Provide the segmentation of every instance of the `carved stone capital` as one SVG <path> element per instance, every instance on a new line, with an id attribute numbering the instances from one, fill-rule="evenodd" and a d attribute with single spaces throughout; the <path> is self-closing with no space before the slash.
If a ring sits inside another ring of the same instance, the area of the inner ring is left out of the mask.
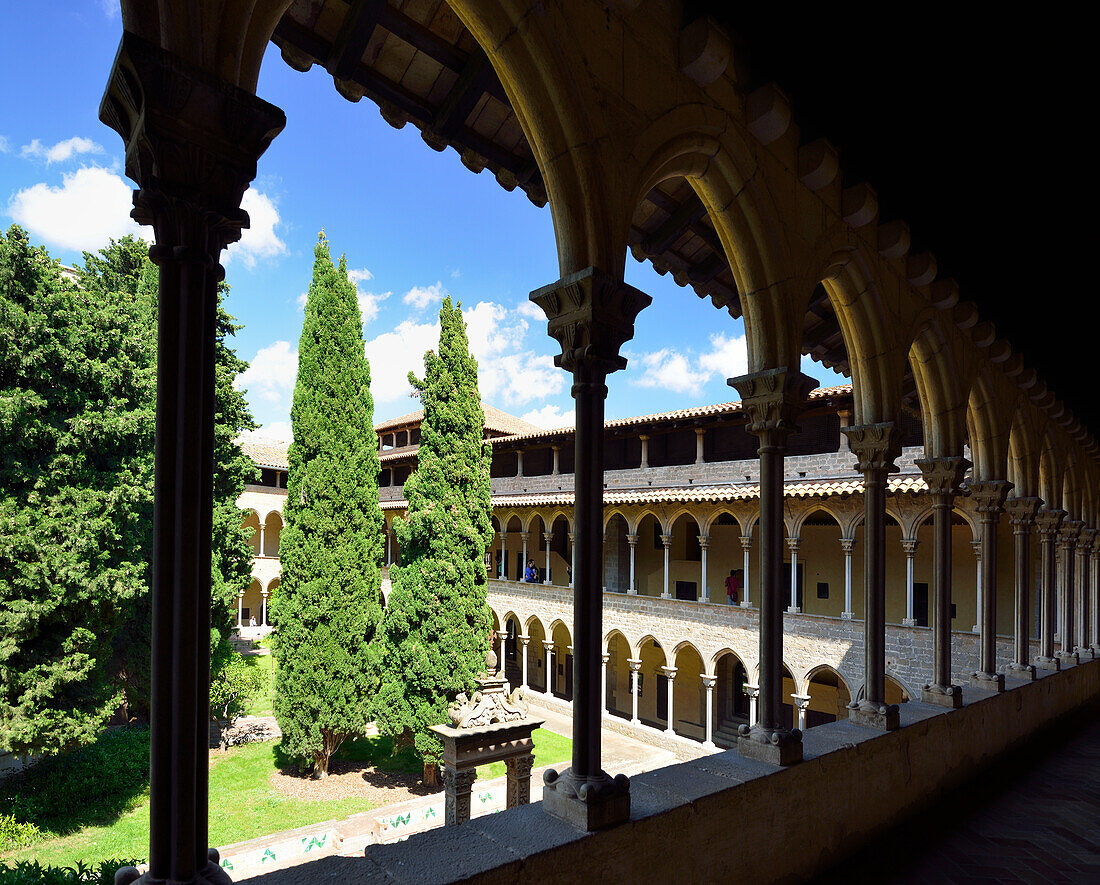
<path id="1" fill-rule="evenodd" d="M 670 548 L 673 540 L 672 534 L 668 534 L 662 533 L 660 536 L 661 542 L 665 549 Z"/>
<path id="2" fill-rule="evenodd" d="M 633 337 L 635 317 L 653 300 L 650 296 L 626 284 L 620 279 L 596 267 L 589 267 L 566 276 L 554 283 L 536 290 L 528 297 L 544 310 L 549 322 L 547 332 L 561 344 L 562 353 L 555 357 L 555 365 L 572 372 L 584 367 L 597 374 L 606 374 L 626 367 L 626 359 L 619 355 L 620 346 Z"/>
<path id="3" fill-rule="evenodd" d="M 750 535 L 747 536 L 743 535 L 740 538 L 740 542 L 743 550 L 747 551 L 751 549 L 753 545 L 753 537 Z"/>
<path id="4" fill-rule="evenodd" d="M 817 385 L 816 381 L 798 372 L 782 367 L 728 379 L 727 383 L 741 394 L 742 409 L 748 419 L 747 432 L 758 435 L 768 432 L 776 432 L 784 436 L 799 429 L 795 421 L 804 407 L 807 396 Z"/>
<path id="5" fill-rule="evenodd" d="M 157 261 L 181 257 L 180 249 L 209 264 L 217 264 L 221 249 L 240 238 L 241 229 L 248 226 L 248 215 L 239 208 L 243 194 L 256 174 L 256 162 L 287 122 L 282 111 L 251 93 L 194 66 L 179 57 L 125 30 L 100 109 L 100 119 L 121 135 L 126 145 L 126 174 L 138 183 L 132 215 L 140 223 L 153 225 L 158 243 L 151 255 Z"/>
<path id="6" fill-rule="evenodd" d="M 928 494 L 934 497 L 953 497 L 959 494 L 961 482 L 966 471 L 970 468 L 971 464 L 967 459 L 960 457 L 945 457 L 932 459 L 916 459 L 915 464 L 921 471 L 928 488 Z"/>
<path id="7" fill-rule="evenodd" d="M 1068 548 L 1074 546 L 1080 533 L 1084 527 L 1084 522 L 1079 520 L 1067 519 L 1063 521 L 1059 531 L 1059 542 L 1060 546 Z"/>
<path id="8" fill-rule="evenodd" d="M 786 540 L 787 545 L 790 550 L 795 553 L 800 549 L 801 539 L 800 537 L 788 537 Z"/>
<path id="9" fill-rule="evenodd" d="M 708 692 L 715 688 L 717 681 L 717 676 L 707 676 L 705 675 L 700 677 L 702 683 L 704 687 Z"/>
<path id="10" fill-rule="evenodd" d="M 699 545 L 702 549 L 706 549 L 709 547 L 709 543 L 710 539 L 708 535 L 698 535 L 697 538 Z"/>
<path id="11" fill-rule="evenodd" d="M 628 544 L 631 548 L 635 547 L 638 541 L 639 537 L 637 534 L 628 533 L 626 537 Z"/>
<path id="12" fill-rule="evenodd" d="M 840 543 L 842 550 L 845 554 L 851 554 L 854 548 L 855 540 L 854 538 L 841 538 Z"/>
<path id="13" fill-rule="evenodd" d="M 989 481 L 972 481 L 967 484 L 970 494 L 970 498 L 979 514 L 993 515 L 1001 513 L 1010 490 L 1014 487 L 1012 483 L 1005 480 L 993 480 Z"/>
<path id="14" fill-rule="evenodd" d="M 851 450 L 857 459 L 855 468 L 859 473 L 878 472 L 894 472 L 897 468 L 893 462 L 901 452 L 901 437 L 899 429 L 894 422 L 884 422 L 841 429 L 848 438 Z"/>
<path id="15" fill-rule="evenodd" d="M 1080 534 L 1078 542 L 1078 553 L 1084 552 L 1087 556 L 1096 552 L 1097 537 L 1100 535 L 1100 530 L 1093 528 L 1083 528 Z"/>
<path id="16" fill-rule="evenodd" d="M 1006 500 L 1004 505 L 1010 519 L 1011 524 L 1016 527 L 1026 528 L 1035 524 L 1036 516 L 1042 503 L 1041 499 L 1034 497 L 1011 497 Z"/>
<path id="17" fill-rule="evenodd" d="M 908 538 L 900 539 L 904 554 L 909 557 L 913 557 L 917 550 L 919 543 L 918 539 Z"/>
<path id="18" fill-rule="evenodd" d="M 1059 529 L 1067 513 L 1059 509 L 1040 508 L 1037 512 L 1035 518 L 1035 522 L 1041 535 L 1047 536 L 1052 538 L 1056 537 Z"/>

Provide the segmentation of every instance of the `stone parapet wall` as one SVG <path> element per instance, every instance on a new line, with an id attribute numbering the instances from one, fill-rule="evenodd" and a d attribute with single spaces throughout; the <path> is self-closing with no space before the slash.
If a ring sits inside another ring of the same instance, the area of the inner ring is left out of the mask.
<path id="1" fill-rule="evenodd" d="M 752 608 L 605 592 L 603 610 L 604 644 L 613 631 L 619 631 L 631 645 L 631 655 L 637 658 L 642 641 L 652 636 L 669 655 L 688 642 L 699 652 L 708 674 L 714 674 L 716 659 L 729 650 L 740 658 L 749 674 L 755 674 L 758 664 L 759 610 Z M 784 614 L 784 660 L 800 693 L 805 693 L 809 675 L 823 664 L 834 668 L 843 676 L 854 698 L 863 682 L 864 622 L 812 615 Z M 531 618 L 538 618 L 544 628 L 557 619 L 573 628 L 572 589 L 565 587 L 490 580 L 487 601 L 503 627 L 509 614 L 515 615 L 526 634 Z M 931 629 L 888 624 L 886 640 L 887 672 L 901 683 L 913 698 L 919 698 L 921 686 L 932 678 L 932 636 Z M 952 641 L 953 678 L 957 684 L 966 684 L 978 663 L 978 635 L 955 631 Z M 998 668 L 1011 662 L 1013 651 L 1012 637 L 998 637 Z M 1033 654 L 1037 653 L 1037 643 L 1032 642 Z"/>

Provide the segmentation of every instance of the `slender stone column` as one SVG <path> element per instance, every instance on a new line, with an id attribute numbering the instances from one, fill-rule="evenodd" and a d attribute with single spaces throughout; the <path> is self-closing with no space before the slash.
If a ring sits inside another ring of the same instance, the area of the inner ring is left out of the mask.
<path id="1" fill-rule="evenodd" d="M 1100 656 L 1100 531 L 1094 539 L 1090 556 L 1089 589 L 1091 601 L 1090 608 L 1090 625 L 1091 643 L 1095 658 Z"/>
<path id="2" fill-rule="evenodd" d="M 849 704 L 850 718 L 854 723 L 884 730 L 894 730 L 900 726 L 897 705 L 888 705 L 885 701 L 885 519 L 886 486 L 888 475 L 897 468 L 893 463 L 900 451 L 900 436 L 895 422 L 885 422 L 845 429 L 852 451 L 857 457 L 856 470 L 864 474 L 865 590 L 865 666 L 864 697 Z"/>
<path id="3" fill-rule="evenodd" d="M 261 622 L 260 626 L 264 627 L 268 626 L 266 619 L 267 611 L 267 604 L 269 593 L 266 589 L 262 591 L 262 597 Z"/>
<path id="4" fill-rule="evenodd" d="M 1030 608 L 1030 588 L 1031 566 L 1030 535 L 1041 500 L 1037 498 L 1012 497 L 1004 503 L 1014 530 L 1015 611 L 1014 626 L 1014 659 L 1007 667 L 1006 675 L 1018 679 L 1035 680 L 1036 668 L 1031 664 L 1029 618 Z"/>
<path id="5" fill-rule="evenodd" d="M 667 699 L 667 708 L 666 733 L 670 735 L 674 735 L 674 724 L 675 720 L 673 707 L 674 697 L 674 682 L 677 671 L 676 667 L 665 666 L 661 668 L 661 673 L 666 677 Z"/>
<path id="6" fill-rule="evenodd" d="M 791 698 L 795 703 L 798 715 L 798 728 L 804 732 L 806 728 L 806 715 L 811 699 L 808 695 L 791 694 Z"/>
<path id="7" fill-rule="evenodd" d="M 704 464 L 704 445 L 705 429 L 701 427 L 695 427 L 696 441 L 696 454 L 695 465 L 698 466 Z"/>
<path id="8" fill-rule="evenodd" d="M 556 679 L 556 673 L 552 673 L 552 664 L 551 655 L 555 650 L 556 646 L 553 640 L 543 640 L 544 654 L 544 680 L 545 684 L 544 693 L 549 696 L 554 695 L 553 688 Z"/>
<path id="9" fill-rule="evenodd" d="M 789 605 L 787 609 L 788 613 L 799 613 L 801 610 L 797 603 L 797 557 L 801 539 L 798 537 L 789 537 L 786 542 L 791 553 L 791 565 L 790 598 Z"/>
<path id="10" fill-rule="evenodd" d="M 521 581 L 525 580 L 528 557 L 528 545 L 529 533 L 525 531 L 520 533 L 520 537 L 522 542 L 522 553 L 521 566 L 519 574 L 519 580 Z"/>
<path id="11" fill-rule="evenodd" d="M 543 583 L 548 584 L 552 583 L 551 578 L 551 551 L 552 533 L 546 532 L 543 535 L 543 539 L 546 545 L 545 564 L 546 577 Z"/>
<path id="12" fill-rule="evenodd" d="M 706 693 L 705 711 L 705 740 L 703 746 L 711 749 L 715 746 L 713 740 L 713 724 L 715 716 L 714 701 L 714 691 L 717 680 L 717 676 L 712 676 L 702 675 L 701 680 Z"/>
<path id="13" fill-rule="evenodd" d="M 555 476 L 560 474 L 560 463 L 559 459 L 560 453 L 560 446 L 552 446 L 552 468 L 551 475 Z"/>
<path id="14" fill-rule="evenodd" d="M 576 559 L 575 532 L 568 532 L 568 539 L 570 547 L 571 567 L 571 571 L 569 585 L 572 589 L 573 585 L 574 587 L 576 567 Z"/>
<path id="15" fill-rule="evenodd" d="M 241 591 L 239 591 L 238 598 L 237 627 L 240 628 L 243 626 L 243 599 L 246 591 Z"/>
<path id="16" fill-rule="evenodd" d="M 391 549 L 391 533 L 388 529 L 384 530 L 386 546 L 385 551 L 385 557 L 387 566 L 392 564 Z"/>
<path id="17" fill-rule="evenodd" d="M 749 697 L 750 707 L 749 716 L 750 722 L 756 722 L 758 718 L 758 711 L 760 691 L 760 686 L 756 685 L 752 685 L 745 683 L 745 694 Z"/>
<path id="18" fill-rule="evenodd" d="M 671 598 L 670 587 L 670 549 L 672 541 L 672 534 L 661 534 L 661 538 L 664 554 L 663 577 L 663 585 L 662 598 L 667 599 Z"/>
<path id="19" fill-rule="evenodd" d="M 265 526 L 262 522 L 259 528 L 259 552 L 260 556 L 266 556 L 267 554 L 265 543 Z"/>
<path id="20" fill-rule="evenodd" d="M 627 365 L 618 349 L 633 336 L 634 317 L 653 299 L 611 274 L 590 266 L 530 294 L 548 317 L 548 334 L 557 339 L 563 350 L 554 363 L 573 374 L 572 394 L 576 402 L 574 474 L 575 484 L 576 561 L 574 597 L 574 717 L 571 767 L 562 773 L 550 768 L 544 773 L 543 810 L 588 831 L 629 820 L 629 780 L 621 774 L 613 779 L 601 768 L 601 701 L 599 691 L 602 626 L 604 407 L 607 394 L 606 375 Z"/>
<path id="21" fill-rule="evenodd" d="M 980 539 L 971 541 L 971 545 L 975 558 L 976 567 L 975 576 L 976 623 L 972 627 L 972 632 L 976 634 L 980 633 L 980 614 L 982 607 L 982 543 Z"/>
<path id="22" fill-rule="evenodd" d="M 953 502 L 965 472 L 971 463 L 959 456 L 915 461 L 923 474 L 933 505 L 934 570 L 931 621 L 933 640 L 933 654 L 932 681 L 922 687 L 921 701 L 953 708 L 961 707 L 962 700 L 961 687 L 952 684 L 951 631 L 952 583 L 952 541 L 951 518 Z"/>
<path id="23" fill-rule="evenodd" d="M 749 578 L 750 572 L 749 568 L 750 552 L 754 540 L 752 536 L 741 536 L 740 541 L 743 551 L 743 585 L 744 599 L 741 600 L 740 606 L 746 608 L 751 608 L 751 601 L 749 595 Z"/>
<path id="24" fill-rule="evenodd" d="M 627 663 L 630 671 L 630 680 L 632 699 L 632 717 L 631 722 L 636 725 L 640 723 L 638 712 L 638 681 L 642 660 L 628 659 Z"/>
<path id="25" fill-rule="evenodd" d="M 506 546 L 507 532 L 500 532 L 500 551 L 499 568 L 501 580 L 507 580 L 508 576 L 505 568 L 506 558 Z"/>
<path id="26" fill-rule="evenodd" d="M 517 449 L 517 477 L 522 478 L 524 475 L 524 468 L 523 461 L 524 449 Z"/>
<path id="27" fill-rule="evenodd" d="M 997 526 L 1008 494 L 1013 484 L 1004 480 L 986 481 L 971 481 L 969 485 L 971 498 L 975 503 L 980 516 L 981 532 L 981 558 L 982 562 L 979 607 L 980 638 L 979 645 L 979 668 L 971 677 L 971 685 L 986 691 L 1004 692 L 1004 675 L 997 672 L 996 651 L 997 555 Z"/>
<path id="28" fill-rule="evenodd" d="M 917 625 L 914 613 L 914 558 L 919 542 L 914 538 L 901 540 L 906 562 L 906 614 L 902 622 L 904 626 L 912 627 Z"/>
<path id="29" fill-rule="evenodd" d="M 1077 562 L 1075 583 L 1076 591 L 1076 621 L 1075 632 L 1076 644 L 1074 649 L 1080 659 L 1093 659 L 1093 653 L 1089 635 L 1089 558 L 1096 531 L 1084 527 L 1079 536 L 1076 548 Z"/>
<path id="30" fill-rule="evenodd" d="M 648 452 L 648 442 L 650 438 L 647 434 L 640 434 L 639 438 L 641 445 L 641 452 L 640 467 L 644 469 L 649 467 Z"/>
<path id="31" fill-rule="evenodd" d="M 629 579 L 628 594 L 637 595 L 637 589 L 635 577 L 635 559 L 636 547 L 638 540 L 638 534 L 627 534 L 626 537 L 629 548 Z"/>
<path id="32" fill-rule="evenodd" d="M 607 710 L 607 666 L 611 656 L 607 653 L 602 654 L 601 683 L 601 713 Z"/>
<path id="33" fill-rule="evenodd" d="M 701 578 L 700 582 L 701 592 L 701 601 L 705 603 L 710 601 L 710 596 L 707 581 L 707 555 L 709 544 L 709 536 L 703 535 L 699 535 L 698 540 L 701 552 Z"/>
<path id="34" fill-rule="evenodd" d="M 1061 553 L 1061 622 L 1061 644 L 1058 656 L 1064 663 L 1079 663 L 1079 658 L 1075 650 L 1074 600 L 1075 596 L 1074 575 L 1076 542 L 1084 523 L 1080 521 L 1066 519 L 1062 525 L 1059 541 Z"/>
<path id="35" fill-rule="evenodd" d="M 1040 642 L 1039 654 L 1034 662 L 1037 668 L 1047 670 L 1060 670 L 1061 664 L 1054 652 L 1054 629 L 1056 617 L 1056 542 L 1059 528 L 1066 514 L 1063 510 L 1044 508 L 1039 510 L 1036 516 L 1036 524 L 1040 532 L 1041 546 L 1041 611 L 1039 636 Z"/>
<path id="36" fill-rule="evenodd" d="M 844 568 L 845 582 L 844 590 L 845 596 L 844 609 L 841 614 L 842 619 L 850 620 L 854 618 L 854 613 L 852 607 L 852 560 L 855 538 L 841 538 L 840 542 L 844 554 L 845 562 Z M 845 436 L 844 441 L 848 443 Z"/>
<path id="37" fill-rule="evenodd" d="M 476 778 L 476 767 L 459 771 L 448 765 L 443 768 L 442 774 L 445 786 L 445 825 L 451 826 L 463 823 L 471 819 L 471 794 L 472 786 Z"/>
<path id="38" fill-rule="evenodd" d="M 530 636 L 526 635 L 521 635 L 518 637 L 522 646 L 522 668 L 521 685 L 525 690 L 529 687 L 528 678 L 528 648 L 530 641 Z"/>
<path id="39" fill-rule="evenodd" d="M 225 276 L 219 263 L 222 250 L 249 225 L 240 200 L 256 172 L 256 161 L 285 124 L 284 114 L 277 108 L 127 31 L 123 35 L 100 109 L 100 118 L 126 141 L 126 174 L 138 183 L 132 216 L 140 223 L 152 226 L 156 243 L 148 253 L 159 269 L 155 478 L 153 517 L 150 799 L 149 871 L 144 882 L 229 883 L 229 876 L 217 866 L 217 853 L 208 850 L 208 711 L 215 355 L 217 284 Z M 127 884 L 139 879 L 136 868 L 121 869 L 116 880 Z"/>
<path id="40" fill-rule="evenodd" d="M 802 760 L 801 730 L 784 728 L 782 717 L 783 597 L 782 574 L 784 456 L 788 436 L 797 429 L 795 422 L 815 381 L 798 372 L 780 368 L 731 379 L 727 382 L 741 393 L 742 408 L 748 419 L 747 430 L 759 439 L 760 487 L 760 617 L 759 621 L 760 687 L 759 717 L 750 724 L 739 726 L 738 751 L 740 755 L 779 765 L 793 764 Z"/>

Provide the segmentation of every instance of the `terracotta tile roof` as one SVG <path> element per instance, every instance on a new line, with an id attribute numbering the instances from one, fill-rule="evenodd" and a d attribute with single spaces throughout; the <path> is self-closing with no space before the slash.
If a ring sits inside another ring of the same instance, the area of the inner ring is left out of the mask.
<path id="1" fill-rule="evenodd" d="M 289 466 L 287 453 L 289 442 L 270 439 L 251 433 L 242 435 L 237 441 L 243 452 L 251 458 L 256 465 L 269 468 L 287 470 Z"/>
<path id="2" fill-rule="evenodd" d="M 759 485 L 755 483 L 733 485 L 615 490 L 605 491 L 603 497 L 604 506 L 626 504 L 701 503 L 714 503 L 755 500 L 759 497 Z M 859 477 L 830 479 L 789 481 L 784 485 L 784 496 L 803 498 L 863 494 L 863 481 Z M 498 495 L 492 497 L 493 507 L 508 507 L 572 505 L 574 498 L 572 490 L 558 492 Z M 889 493 L 914 493 L 926 491 L 927 485 L 919 474 L 902 474 L 889 477 L 887 488 Z M 382 502 L 382 509 L 405 509 L 408 503 L 403 500 Z"/>
<path id="3" fill-rule="evenodd" d="M 485 428 L 491 431 L 510 434 L 542 433 L 542 429 L 535 425 L 487 404 L 482 403 L 482 407 L 485 417 Z M 419 410 L 376 424 L 374 429 L 380 433 L 394 428 L 418 424 L 423 420 L 423 409 Z"/>

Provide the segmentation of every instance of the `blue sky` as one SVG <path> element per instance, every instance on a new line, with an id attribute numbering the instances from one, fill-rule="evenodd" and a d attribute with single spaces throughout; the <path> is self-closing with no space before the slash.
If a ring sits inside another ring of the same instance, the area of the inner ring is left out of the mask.
<path id="1" fill-rule="evenodd" d="M 286 438 L 302 318 L 301 301 L 309 285 L 313 245 L 323 227 L 335 257 L 344 252 L 360 295 L 378 421 L 415 409 L 405 379 L 437 337 L 437 307 L 444 291 L 464 304 L 483 400 L 547 428 L 573 423 L 568 376 L 551 364 L 558 347 L 546 334 L 545 319 L 526 299 L 529 292 L 559 278 L 550 212 L 532 205 L 520 190 L 505 192 L 489 173 L 471 174 L 453 151 L 430 150 L 411 123 L 398 132 L 385 123 L 369 98 L 355 105 L 338 96 L 327 73 L 316 67 L 305 75 L 289 68 L 271 45 L 262 69 L 257 94 L 285 110 L 288 125 L 260 160 L 258 177 L 243 201 L 254 225 L 223 259 L 232 292 L 227 307 L 244 326 L 236 341 L 237 351 L 253 365 L 240 380 L 264 435 Z M 0 108 L 0 214 L 4 228 L 17 221 L 67 265 L 81 261 L 81 249 L 96 250 L 112 237 L 139 230 L 128 217 L 132 183 L 123 176 L 121 138 L 98 121 L 97 109 L 122 29 L 116 5 L 102 0 L 61 0 L 47 4 L 19 4 L 6 11 L 5 31 L 0 40 L 0 75 L 8 86 Z M 655 299 L 637 320 L 635 338 L 624 349 L 629 368 L 610 377 L 607 417 L 619 417 L 735 399 L 724 379 L 746 370 L 742 323 L 628 256 L 627 280 Z M 838 377 L 806 358 L 802 369 L 825 384 L 838 383 Z"/>

